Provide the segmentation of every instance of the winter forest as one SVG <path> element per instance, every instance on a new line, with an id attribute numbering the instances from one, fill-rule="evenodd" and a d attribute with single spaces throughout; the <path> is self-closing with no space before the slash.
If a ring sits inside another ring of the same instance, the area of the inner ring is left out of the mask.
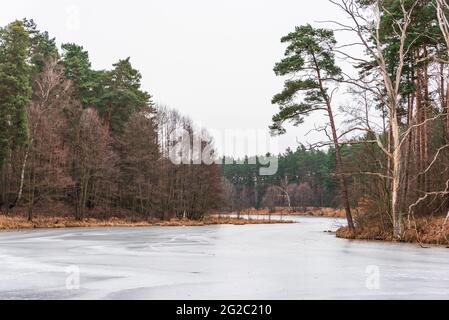
<path id="1" fill-rule="evenodd" d="M 60 52 L 48 33 L 39 30 L 33 20 L 14 21 L 1 30 L 0 75 L 0 119 L 1 123 L 0 142 L 1 185 L 0 206 L 5 211 L 23 210 L 31 221 L 35 212 L 55 214 L 73 214 L 78 220 L 90 214 L 113 215 L 119 212 L 137 213 L 148 218 L 168 219 L 179 215 L 198 220 L 209 210 L 218 208 L 220 193 L 220 169 L 216 166 L 174 166 L 165 155 L 169 142 L 168 133 L 180 127 L 190 130 L 196 130 L 190 120 L 174 110 L 166 108 L 156 108 L 151 101 L 151 95 L 141 89 L 141 74 L 131 66 L 130 58 L 118 61 L 110 70 L 92 70 L 88 52 L 76 44 L 63 44 Z"/>
<path id="2" fill-rule="evenodd" d="M 447 216 L 449 208 L 449 1 L 442 0 L 330 0 L 329 5 L 338 7 L 347 19 L 295 26 L 280 40 L 285 54 L 274 67 L 274 75 L 285 81 L 283 91 L 274 94 L 272 104 L 278 106 L 279 112 L 273 116 L 272 126 L 266 129 L 273 135 L 280 135 L 308 122 L 313 114 L 320 114 L 323 121 L 314 129 L 328 138 L 310 145 L 302 141 L 278 153 L 279 167 L 275 175 L 260 175 L 257 159 L 266 155 L 247 154 L 244 159 L 233 159 L 212 151 L 218 163 L 173 163 L 169 158 L 170 148 L 182 138 L 172 134 L 180 131 L 207 134 L 207 128 L 200 128 L 182 112 L 153 103 L 150 87 L 146 92 L 141 84 L 142 74 L 132 66 L 132 57 L 117 61 L 107 70 L 94 70 L 89 53 L 81 44 L 66 43 L 59 47 L 50 30 L 44 32 L 33 19 L 16 20 L 0 28 L 0 213 L 8 216 L 23 215 L 30 221 L 40 216 L 71 216 L 80 221 L 89 217 L 130 217 L 153 220 L 187 219 L 200 220 L 210 214 L 268 210 L 273 214 L 280 208 L 292 213 L 310 208 L 343 209 L 348 227 L 341 230 L 340 236 L 405 240 L 433 235 L 428 241 L 447 242 Z M 350 33 L 355 41 L 350 43 L 337 42 L 340 33 Z M 350 94 L 349 104 L 338 103 L 338 96 Z"/>

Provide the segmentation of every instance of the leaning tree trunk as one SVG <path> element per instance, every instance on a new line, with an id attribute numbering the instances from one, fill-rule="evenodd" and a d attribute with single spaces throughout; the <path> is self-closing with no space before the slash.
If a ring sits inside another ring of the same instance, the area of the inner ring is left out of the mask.
<path id="1" fill-rule="evenodd" d="M 314 56 L 314 61 L 316 69 L 317 76 L 322 96 L 325 101 L 332 132 L 332 137 L 335 148 L 336 155 L 336 159 L 337 173 L 339 181 L 340 194 L 344 205 L 348 226 L 352 231 L 355 227 L 350 206 L 348 189 L 346 183 L 346 178 L 343 172 L 343 167 L 342 158 L 341 154 L 339 141 L 336 128 L 330 99 L 326 92 L 324 87 L 320 69 L 316 60 Z"/>
<path id="2" fill-rule="evenodd" d="M 346 183 L 346 178 L 343 172 L 343 166 L 341 152 L 336 129 L 333 115 L 332 110 L 329 105 L 328 110 L 329 118 L 331 125 L 332 135 L 335 148 L 336 156 L 336 162 L 338 178 L 339 180 L 340 192 L 344 206 L 347 220 L 349 228 L 353 231 L 355 227 L 354 224 L 351 210 L 350 206 L 348 189 Z"/>

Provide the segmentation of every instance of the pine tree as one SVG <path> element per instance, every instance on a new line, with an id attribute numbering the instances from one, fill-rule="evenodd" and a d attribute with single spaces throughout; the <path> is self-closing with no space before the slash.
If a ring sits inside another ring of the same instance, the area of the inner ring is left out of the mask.
<path id="1" fill-rule="evenodd" d="M 296 125 L 303 123 L 305 117 L 312 112 L 321 110 L 327 113 L 331 131 L 332 142 L 336 150 L 337 172 L 339 179 L 341 196 L 343 200 L 349 227 L 354 228 L 345 178 L 342 171 L 342 159 L 333 112 L 331 95 L 332 83 L 341 78 L 341 69 L 336 65 L 333 50 L 336 44 L 333 31 L 324 29 L 316 29 L 309 25 L 305 25 L 297 28 L 280 41 L 288 44 L 284 59 L 276 65 L 274 71 L 279 76 L 289 76 L 285 83 L 284 90 L 273 98 L 273 104 L 280 104 L 280 112 L 273 117 L 273 125 L 271 129 L 280 133 L 285 133 L 283 123 L 290 120 Z M 300 102 L 296 102 L 297 98 L 302 98 Z"/>
<path id="2" fill-rule="evenodd" d="M 151 97 L 148 93 L 141 90 L 141 75 L 139 71 L 133 68 L 129 58 L 118 62 L 112 66 L 115 68 L 105 74 L 103 86 L 103 93 L 98 104 L 99 112 L 107 126 L 115 133 L 121 133 L 125 125 L 130 118 L 132 114 L 139 112 L 151 104 L 150 99 Z"/>
<path id="3" fill-rule="evenodd" d="M 97 102 L 103 72 L 99 71 L 99 72 L 92 70 L 88 52 L 81 46 L 71 43 L 62 45 L 63 52 L 62 57 L 62 62 L 65 68 L 65 74 L 68 79 L 73 81 L 75 90 L 74 91 L 74 98 L 80 101 L 83 107 L 84 108 L 93 107 Z"/>
<path id="4" fill-rule="evenodd" d="M 43 31 L 38 30 L 37 25 L 33 19 L 23 19 L 22 23 L 25 29 L 28 33 L 30 38 L 30 50 L 29 54 L 32 67 L 32 74 L 34 75 L 40 72 L 42 72 L 47 62 L 50 57 L 59 57 L 58 49 L 56 45 L 56 41 L 55 38 L 50 38 L 48 31 Z"/>
<path id="5" fill-rule="evenodd" d="M 21 22 L 15 21 L 2 30 L 0 36 L 0 122 L 0 167 L 3 165 L 11 150 L 27 143 L 28 131 L 26 108 L 30 101 L 31 96 L 30 73 L 30 68 L 27 62 L 29 46 L 29 37 Z"/>

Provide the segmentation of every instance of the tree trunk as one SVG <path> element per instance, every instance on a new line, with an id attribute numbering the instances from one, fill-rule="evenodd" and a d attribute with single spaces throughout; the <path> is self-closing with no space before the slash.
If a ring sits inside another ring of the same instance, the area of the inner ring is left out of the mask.
<path id="1" fill-rule="evenodd" d="M 28 221 L 30 221 L 30 223 L 33 219 L 34 206 L 35 198 L 35 175 L 33 171 L 33 177 L 29 180 L 32 180 L 32 185 L 30 188 L 30 194 L 28 208 Z"/>
<path id="2" fill-rule="evenodd" d="M 402 159 L 400 145 L 400 135 L 398 121 L 396 113 L 396 107 L 394 104 L 391 111 L 392 115 L 391 120 L 392 125 L 393 143 L 394 149 L 392 159 L 393 157 L 392 180 L 392 201 L 391 206 L 393 221 L 394 232 L 394 236 L 399 239 L 402 237 L 402 232 L 403 228 L 402 223 L 402 215 L 400 205 L 400 200 L 399 195 L 400 191 L 401 171 L 401 163 Z"/>
<path id="3" fill-rule="evenodd" d="M 6 166 L 4 165 L 0 167 L 1 174 L 0 181 L 0 213 L 2 209 L 6 202 L 6 180 L 7 182 L 6 175 Z"/>
<path id="4" fill-rule="evenodd" d="M 18 192 L 16 197 L 14 201 L 10 206 L 9 208 L 12 209 L 18 204 L 22 197 L 23 193 L 24 182 L 25 176 L 25 171 L 28 158 L 29 157 L 30 147 L 28 146 L 22 163 L 21 170 L 19 186 Z"/>
<path id="5" fill-rule="evenodd" d="M 405 178 L 404 186 L 403 203 L 404 206 L 407 206 L 409 197 L 408 198 L 409 193 L 410 169 L 410 156 L 412 152 L 413 132 L 411 132 L 407 140 L 405 160 L 405 166 L 404 170 Z M 407 99 L 409 99 L 407 116 L 407 127 L 411 126 L 413 116 L 414 102 L 415 96 L 412 92 Z"/>
<path id="6" fill-rule="evenodd" d="M 447 84 L 446 97 L 446 114 L 447 112 L 446 118 L 447 133 L 447 138 L 449 141 L 449 80 Z"/>
<path id="7" fill-rule="evenodd" d="M 351 211 L 349 199 L 349 195 L 346 183 L 345 175 L 343 173 L 343 166 L 341 152 L 334 120 L 332 111 L 329 106 L 328 111 L 331 124 L 332 134 L 333 137 L 336 155 L 337 174 L 338 174 L 340 188 L 340 192 L 344 206 L 347 220 L 349 228 L 352 230 L 355 228 Z"/>
<path id="8" fill-rule="evenodd" d="M 258 183 L 258 178 L 257 174 L 258 173 L 254 174 L 254 196 L 255 208 L 258 209 L 259 207 L 259 200 Z"/>
<path id="9" fill-rule="evenodd" d="M 339 142 L 334 118 L 330 99 L 324 87 L 320 69 L 316 60 L 315 56 L 313 56 L 314 62 L 316 69 L 317 76 L 322 96 L 325 101 L 332 132 L 332 137 L 335 149 L 336 155 L 336 159 L 337 173 L 339 181 L 341 197 L 344 205 L 348 226 L 351 230 L 355 230 L 349 199 L 349 195 L 346 183 L 345 175 L 343 173 L 343 166 Z"/>
<path id="10" fill-rule="evenodd" d="M 423 169 L 423 157 L 422 142 L 421 144 L 422 138 L 422 126 L 417 126 L 415 130 L 415 153 L 417 156 L 417 162 L 415 166 L 416 178 L 417 180 L 415 189 L 417 194 L 416 193 L 415 198 L 419 196 L 418 192 L 422 189 L 422 177 L 421 173 Z M 421 76 L 421 72 L 419 68 L 417 71 L 416 89 L 417 87 L 416 94 L 416 123 L 418 124 L 422 123 L 422 117 L 423 113 L 422 108 L 423 108 L 421 87 L 422 89 Z M 416 58 L 419 59 L 419 53 Z"/>
<path id="11" fill-rule="evenodd" d="M 429 124 L 427 121 L 429 118 L 430 106 L 429 87 L 429 83 L 428 64 L 426 63 L 424 67 L 424 79 L 423 83 L 424 89 L 424 112 L 423 119 L 424 123 L 423 134 L 423 152 L 424 150 L 423 168 L 427 168 L 429 161 Z M 423 178 L 423 182 L 424 190 L 426 193 L 429 189 L 429 181 L 427 173 L 424 173 Z M 424 51 L 424 56 L 427 60 L 428 54 L 427 49 L 425 46 Z"/>

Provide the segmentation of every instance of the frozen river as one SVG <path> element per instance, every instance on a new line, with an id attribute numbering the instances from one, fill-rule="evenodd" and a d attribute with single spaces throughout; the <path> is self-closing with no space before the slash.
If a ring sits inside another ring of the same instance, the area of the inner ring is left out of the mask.
<path id="1" fill-rule="evenodd" d="M 296 218 L 299 224 L 281 225 L 214 226 L 175 228 L 167 227 L 103 229 L 66 229 L 0 233 L 0 299 L 372 299 L 386 298 L 391 299 L 449 299 L 449 249 L 442 248 L 422 249 L 414 245 L 353 241 L 338 239 L 332 234 L 323 231 L 336 230 L 343 221 L 326 218 Z"/>

